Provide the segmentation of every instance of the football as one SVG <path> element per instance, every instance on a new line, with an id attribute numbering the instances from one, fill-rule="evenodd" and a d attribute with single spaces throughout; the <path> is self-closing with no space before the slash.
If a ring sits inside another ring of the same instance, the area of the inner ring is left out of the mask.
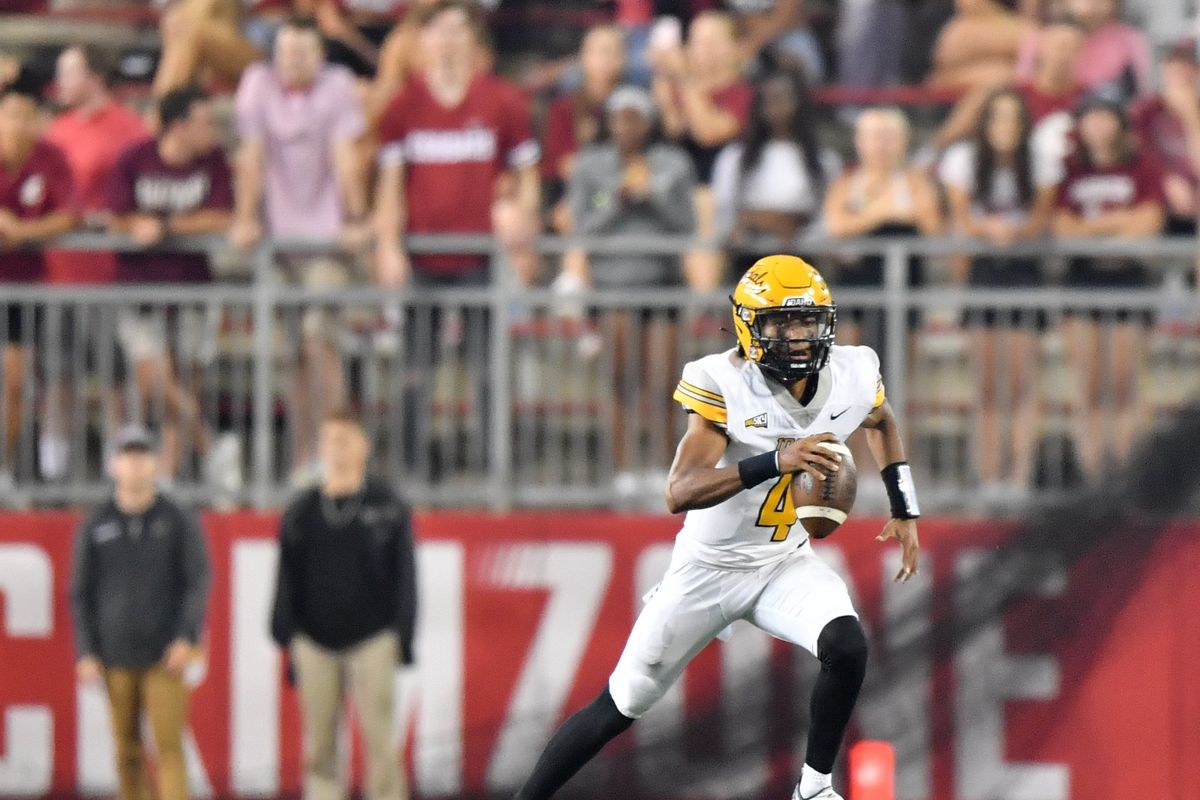
<path id="1" fill-rule="evenodd" d="M 846 519 L 855 501 L 857 482 L 856 469 L 850 449 L 842 442 L 825 442 L 820 445 L 841 455 L 840 469 L 824 481 L 815 481 L 808 473 L 797 472 L 791 484 L 792 497 L 798 520 L 811 537 L 821 539 L 831 535 Z"/>

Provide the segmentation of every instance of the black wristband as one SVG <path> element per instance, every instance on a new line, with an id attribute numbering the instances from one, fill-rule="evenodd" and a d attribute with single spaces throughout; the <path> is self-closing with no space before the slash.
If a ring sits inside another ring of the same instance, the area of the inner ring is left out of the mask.
<path id="1" fill-rule="evenodd" d="M 895 462 L 885 467 L 881 472 L 882 477 L 889 500 L 891 517 L 895 519 L 915 519 L 920 516 L 920 512 L 910 467 L 907 462 Z"/>
<path id="2" fill-rule="evenodd" d="M 749 489 L 781 474 L 777 462 L 777 451 L 769 451 L 743 459 L 738 462 L 738 471 L 744 488 Z"/>

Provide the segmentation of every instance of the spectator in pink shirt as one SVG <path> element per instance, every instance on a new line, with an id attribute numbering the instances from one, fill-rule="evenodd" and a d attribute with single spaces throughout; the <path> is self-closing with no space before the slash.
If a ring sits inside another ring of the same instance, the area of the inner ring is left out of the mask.
<path id="1" fill-rule="evenodd" d="M 259 62 L 248 68 L 238 88 L 236 103 L 240 146 L 237 158 L 237 190 L 234 224 L 230 234 L 235 244 L 243 248 L 253 245 L 265 232 L 274 238 L 341 239 L 354 245 L 365 241 L 366 192 L 355 144 L 366 128 L 363 113 L 356 96 L 354 76 L 347 68 L 326 64 L 319 32 L 311 20 L 293 19 L 284 24 L 276 38 L 272 63 Z"/>
<path id="2" fill-rule="evenodd" d="M 312 289 L 331 289 L 356 281 L 354 250 L 361 250 L 368 238 L 366 188 L 356 144 L 367 128 L 352 73 L 346 67 L 327 64 L 320 35 L 314 21 L 298 18 L 287 21 L 275 39 L 272 63 L 257 63 L 246 70 L 238 89 L 236 105 L 241 142 L 236 163 L 236 193 L 231 238 L 236 248 L 247 249 L 262 237 L 324 240 L 330 244 L 327 254 L 280 254 L 279 266 L 290 280 Z M 343 407 L 346 397 L 340 358 L 333 347 L 330 314 L 313 309 L 304 313 L 301 355 L 291 421 L 297 480 L 302 480 L 315 454 L 313 435 L 329 409 Z"/>
<path id="3" fill-rule="evenodd" d="M 1083 90 L 1089 92 L 1107 87 L 1119 88 L 1126 97 L 1146 93 L 1151 85 L 1152 61 L 1150 46 L 1140 30 L 1120 20 L 1117 0 L 1067 0 L 1067 12 L 1082 25 L 1087 34 L 1076 65 L 1076 81 Z M 1036 69 L 1039 32 L 1033 30 L 1023 39 L 1018 55 L 1017 76 L 1018 82 L 1027 82 L 1033 79 Z"/>

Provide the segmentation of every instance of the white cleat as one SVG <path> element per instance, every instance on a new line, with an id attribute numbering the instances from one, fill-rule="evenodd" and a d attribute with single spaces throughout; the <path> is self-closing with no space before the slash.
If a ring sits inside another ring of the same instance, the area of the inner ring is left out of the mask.
<path id="1" fill-rule="evenodd" d="M 844 800 L 844 798 L 830 787 L 826 787 L 817 793 L 808 797 L 802 797 L 798 785 L 793 792 L 792 800 Z"/>

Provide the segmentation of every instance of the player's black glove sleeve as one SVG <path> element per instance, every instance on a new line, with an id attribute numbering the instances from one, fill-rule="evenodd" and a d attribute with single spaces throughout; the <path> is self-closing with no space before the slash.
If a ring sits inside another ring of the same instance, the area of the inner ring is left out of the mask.
<path id="1" fill-rule="evenodd" d="M 920 512 L 910 467 L 907 462 L 896 462 L 887 466 L 880 472 L 888 495 L 892 519 L 915 519 L 920 516 Z"/>

